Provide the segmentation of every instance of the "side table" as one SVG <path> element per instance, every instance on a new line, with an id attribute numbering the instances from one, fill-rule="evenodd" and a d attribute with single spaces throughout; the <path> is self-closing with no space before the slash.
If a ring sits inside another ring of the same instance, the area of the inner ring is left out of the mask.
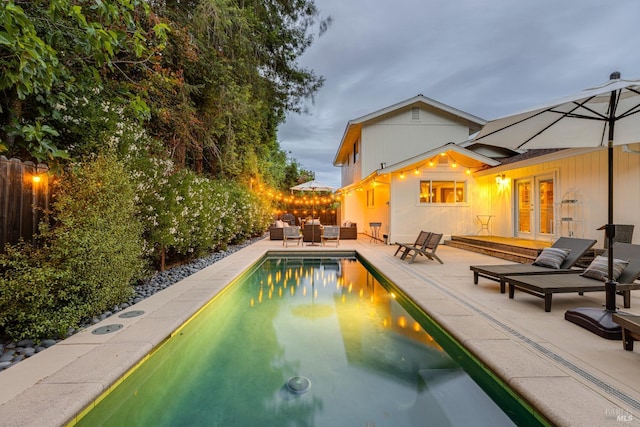
<path id="1" fill-rule="evenodd" d="M 370 240 L 370 243 L 372 240 L 375 244 L 376 243 L 380 240 L 379 237 L 379 231 L 381 227 L 381 222 L 370 222 L 369 225 L 371 228 L 371 232 L 372 236 Z"/>

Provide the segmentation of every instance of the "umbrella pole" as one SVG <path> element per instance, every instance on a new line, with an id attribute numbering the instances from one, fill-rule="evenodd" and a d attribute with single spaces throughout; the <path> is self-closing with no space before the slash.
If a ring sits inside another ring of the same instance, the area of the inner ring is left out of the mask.
<path id="1" fill-rule="evenodd" d="M 613 149 L 615 118 L 615 110 L 617 103 L 617 93 L 612 90 L 610 100 L 608 126 L 609 124 L 608 145 L 608 221 L 605 230 L 605 234 L 607 242 L 608 264 L 608 276 L 605 285 L 605 310 L 586 307 L 569 310 L 565 313 L 565 319 L 582 327 L 606 339 L 618 340 L 622 339 L 621 327 L 613 321 L 612 314 L 617 311 L 615 302 L 617 282 L 613 277 L 613 262 L 614 258 L 613 247 L 613 239 L 615 235 L 615 229 L 613 217 L 613 181 L 614 153 Z"/>
<path id="2" fill-rule="evenodd" d="M 315 188 L 312 188 L 312 219 L 311 224 L 312 230 L 311 235 L 312 233 L 310 246 L 316 246 L 315 239 L 315 217 Z"/>
<path id="3" fill-rule="evenodd" d="M 613 278 L 613 262 L 614 258 L 613 249 L 613 239 L 615 236 L 615 227 L 613 221 L 613 168 L 614 164 L 613 159 L 613 142 L 612 138 L 613 128 L 613 123 L 610 123 L 610 137 L 608 149 L 608 193 L 608 223 L 606 227 L 605 233 L 607 241 L 608 261 L 608 278 L 605 284 L 605 308 L 607 312 L 615 312 L 616 308 L 615 299 L 617 282 Z"/>

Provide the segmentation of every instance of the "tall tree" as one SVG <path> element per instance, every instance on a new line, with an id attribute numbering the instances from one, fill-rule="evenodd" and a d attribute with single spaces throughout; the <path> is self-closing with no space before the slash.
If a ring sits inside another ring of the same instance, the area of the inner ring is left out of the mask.
<path id="1" fill-rule="evenodd" d="M 324 80 L 298 64 L 298 59 L 313 41 L 318 15 L 314 0 L 191 0 L 7 0 L 0 3 L 0 135 L 9 155 L 30 156 L 40 160 L 91 154 L 99 151 L 110 133 L 121 131 L 122 117 L 144 119 L 149 134 L 161 140 L 178 165 L 222 177 L 249 181 L 253 177 L 278 185 L 285 175 L 272 164 L 283 159 L 276 138 L 277 129 L 288 111 L 302 111 L 303 100 L 313 96 Z M 319 23 L 322 30 L 328 21 Z"/>
<path id="2" fill-rule="evenodd" d="M 162 40 L 168 28 L 164 24 L 150 22 L 150 7 L 145 0 L 120 0 L 102 1 L 80 0 L 8 0 L 0 6 L 0 110 L 0 134 L 11 154 L 34 157 L 38 160 L 53 159 L 67 156 L 67 149 L 79 146 L 88 139 L 86 122 L 97 124 L 95 113 L 104 103 L 117 102 L 132 107 L 131 114 L 144 113 L 146 107 L 131 86 L 140 72 L 151 64 L 162 48 Z M 79 124 L 84 133 L 76 134 L 72 133 L 73 124 Z"/>
<path id="3" fill-rule="evenodd" d="M 166 69 L 182 70 L 180 85 L 172 93 L 178 100 L 169 106 L 175 113 L 165 109 L 156 111 L 154 128 L 163 139 L 171 142 L 173 151 L 179 163 L 208 171 L 219 177 L 246 177 L 260 174 L 264 161 L 278 152 L 273 150 L 277 128 L 287 111 L 300 111 L 302 100 L 317 91 L 323 79 L 297 66 L 297 60 L 314 38 L 308 33 L 318 14 L 313 1 L 252 2 L 250 6 L 240 0 L 167 1 L 157 4 L 157 12 L 172 22 L 173 31 L 169 47 L 163 56 Z"/>

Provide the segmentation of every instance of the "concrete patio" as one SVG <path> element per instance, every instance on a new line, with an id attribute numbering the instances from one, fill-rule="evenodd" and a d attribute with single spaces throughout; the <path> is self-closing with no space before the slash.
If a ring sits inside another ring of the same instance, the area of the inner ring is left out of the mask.
<path id="1" fill-rule="evenodd" d="M 564 311 L 577 307 L 602 307 L 605 292 L 584 295 L 562 294 L 554 296 L 552 312 L 544 313 L 543 300 L 517 291 L 513 301 L 499 291 L 499 284 L 483 278 L 475 287 L 469 265 L 505 263 L 503 260 L 442 245 L 437 249 L 443 265 L 420 256 L 412 265 L 393 256 L 396 247 L 373 243 L 361 234 L 359 239 L 340 241 L 339 251 L 356 251 L 401 288 L 433 318 L 555 425 L 574 426 L 640 425 L 640 345 L 632 352 L 624 350 L 620 341 L 606 340 L 564 320 Z M 131 318 L 112 317 L 0 373 L 0 426 L 55 426 L 73 422 L 75 416 L 108 389 L 239 274 L 270 250 L 285 251 L 336 251 L 335 245 L 283 248 L 282 242 L 265 239 L 233 254 L 127 310 L 142 310 L 144 314 Z M 123 327 L 111 334 L 97 335 L 90 332 L 98 327 L 119 324 Z M 630 313 L 640 313 L 640 295 L 632 294 Z"/>

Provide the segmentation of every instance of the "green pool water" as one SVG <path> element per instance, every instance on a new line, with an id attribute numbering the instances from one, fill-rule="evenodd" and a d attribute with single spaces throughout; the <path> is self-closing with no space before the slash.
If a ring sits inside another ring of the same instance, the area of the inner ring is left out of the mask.
<path id="1" fill-rule="evenodd" d="M 512 393 L 491 381 L 492 376 L 466 358 L 457 345 L 436 343 L 434 337 L 447 340 L 446 334 L 431 325 L 425 316 L 408 314 L 417 311 L 395 288 L 355 258 L 281 259 L 266 258 L 214 299 L 210 304 L 160 347 L 96 406 L 76 422 L 80 426 L 290 426 L 476 426 L 537 425 L 539 420 Z M 476 379 L 488 378 L 488 382 L 479 387 Z M 452 349 L 453 357 L 444 351 L 443 347 Z M 484 390 L 496 393 L 490 398 Z"/>

